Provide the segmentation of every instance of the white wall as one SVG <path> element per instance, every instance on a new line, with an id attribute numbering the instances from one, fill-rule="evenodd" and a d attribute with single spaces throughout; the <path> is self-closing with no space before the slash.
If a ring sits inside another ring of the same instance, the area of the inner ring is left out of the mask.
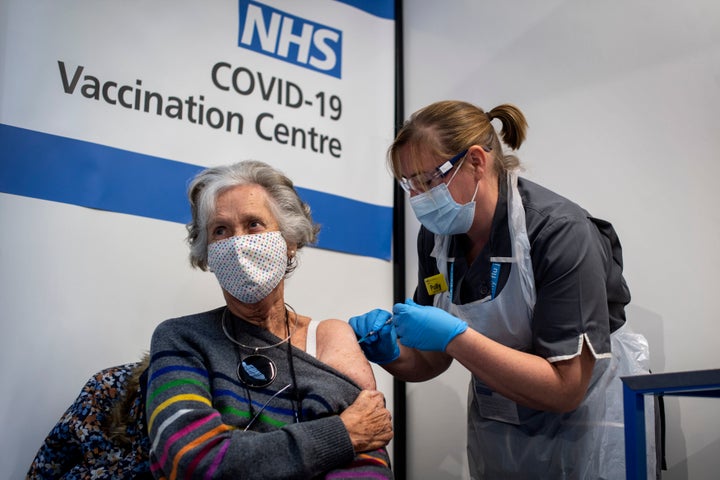
<path id="1" fill-rule="evenodd" d="M 720 4 L 713 0 L 544 1 L 516 0 L 501 2 L 409 0 L 404 1 L 406 114 L 438 99 L 464 99 L 488 109 L 502 103 L 514 103 L 524 111 L 530 125 L 528 139 L 518 153 L 526 168 L 526 176 L 576 201 L 596 216 L 612 221 L 624 247 L 625 272 L 633 297 L 627 312 L 630 324 L 650 340 L 652 371 L 661 372 L 719 368 L 717 295 L 720 252 L 717 247 L 720 230 L 720 191 L 715 184 L 720 173 L 720 27 Z M 464 411 L 468 373 L 458 366 L 430 383 L 408 385 L 409 433 L 409 479 L 466 479 Z M 716 478 L 720 467 L 720 400 L 666 397 L 668 471 L 663 472 L 663 479 Z M 408 252 L 415 252 L 416 221 L 408 211 Z M 415 259 L 411 256 L 408 268 L 409 289 L 415 285 Z"/>

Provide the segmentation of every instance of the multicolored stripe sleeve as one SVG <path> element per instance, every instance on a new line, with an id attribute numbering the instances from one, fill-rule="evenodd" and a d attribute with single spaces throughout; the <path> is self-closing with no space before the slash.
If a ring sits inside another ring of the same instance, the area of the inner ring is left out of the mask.
<path id="1" fill-rule="evenodd" d="M 388 453 L 385 447 L 377 450 L 357 454 L 353 461 L 345 467 L 330 471 L 325 477 L 326 480 L 343 480 L 347 479 L 360 480 L 391 480 L 394 478 Z"/>
<path id="2" fill-rule="evenodd" d="M 233 427 L 222 422 L 220 413 L 213 408 L 208 371 L 190 354 L 177 350 L 153 351 L 148 379 L 146 407 L 150 440 L 151 471 L 156 478 L 165 478 L 171 480 L 194 477 L 198 469 L 205 469 L 201 476 L 210 475 L 213 468 L 222 462 Z"/>
<path id="3" fill-rule="evenodd" d="M 239 382 L 224 372 L 236 367 L 232 347 L 226 352 L 216 343 L 217 335 L 199 315 L 164 322 L 157 327 L 153 336 L 146 392 L 146 408 L 150 445 L 150 468 L 155 478 L 168 480 L 209 478 L 315 478 L 336 467 L 351 462 L 355 454 L 347 431 L 338 415 L 323 416 L 295 424 L 290 397 L 276 396 L 273 385 L 268 389 L 258 389 L 251 400 Z M 311 380 L 315 370 L 303 371 L 304 365 L 297 364 L 297 375 L 308 375 Z M 253 430 L 243 431 L 251 419 L 255 419 Z M 222 364 L 231 357 L 231 365 Z M 275 400 L 266 405 L 267 399 Z"/>

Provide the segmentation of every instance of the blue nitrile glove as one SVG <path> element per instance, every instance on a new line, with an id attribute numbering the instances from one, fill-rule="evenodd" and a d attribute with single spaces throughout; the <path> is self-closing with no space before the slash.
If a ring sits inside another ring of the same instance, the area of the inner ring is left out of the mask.
<path id="1" fill-rule="evenodd" d="M 381 309 L 376 309 L 364 314 L 350 318 L 349 322 L 359 340 L 359 343 L 366 357 L 371 361 L 378 364 L 383 364 L 391 362 L 398 358 L 400 354 L 399 347 L 397 341 L 397 334 L 394 325 L 389 321 L 392 317 L 391 313 Z"/>
<path id="2" fill-rule="evenodd" d="M 393 311 L 394 321 L 400 341 L 403 345 L 421 350 L 436 351 L 444 351 L 451 340 L 465 331 L 468 327 L 467 323 L 441 309 L 431 306 L 424 306 L 416 304 L 412 299 L 407 299 L 405 303 L 394 304 Z"/>

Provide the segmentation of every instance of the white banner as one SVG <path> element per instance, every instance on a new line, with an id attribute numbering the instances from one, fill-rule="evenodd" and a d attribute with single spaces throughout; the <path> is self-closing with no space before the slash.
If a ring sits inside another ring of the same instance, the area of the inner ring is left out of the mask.
<path id="1" fill-rule="evenodd" d="M 382 161 L 393 134 L 394 35 L 393 2 L 286 1 L 276 0 L 175 1 L 6 0 L 3 9 L 5 30 L 0 61 L 0 192 L 185 223 L 189 216 L 185 193 L 186 183 L 200 168 L 252 158 L 272 163 L 293 179 L 323 228 L 317 247 L 385 259 L 390 259 L 392 181 Z"/>

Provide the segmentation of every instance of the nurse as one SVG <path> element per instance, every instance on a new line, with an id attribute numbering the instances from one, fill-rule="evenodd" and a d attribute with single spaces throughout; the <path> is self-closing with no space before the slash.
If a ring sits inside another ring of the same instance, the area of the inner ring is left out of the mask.
<path id="1" fill-rule="evenodd" d="M 515 105 L 499 105 L 488 112 L 462 101 L 440 101 L 415 112 L 403 126 L 389 150 L 389 162 L 394 175 L 408 194 L 410 204 L 421 225 L 417 241 L 419 272 L 414 298 L 395 305 L 392 313 L 377 309 L 349 320 L 367 357 L 401 380 L 415 382 L 436 378 L 456 360 L 471 372 L 468 402 L 468 462 L 472 478 L 504 479 L 553 478 L 582 479 L 625 478 L 621 374 L 647 373 L 647 344 L 644 338 L 623 328 L 630 293 L 622 274 L 622 251 L 612 224 L 595 218 L 572 201 L 519 176 L 519 158 L 504 152 L 501 141 L 514 152 L 524 141 L 527 125 L 524 115 Z M 491 120 L 501 125 L 498 136 Z"/>

